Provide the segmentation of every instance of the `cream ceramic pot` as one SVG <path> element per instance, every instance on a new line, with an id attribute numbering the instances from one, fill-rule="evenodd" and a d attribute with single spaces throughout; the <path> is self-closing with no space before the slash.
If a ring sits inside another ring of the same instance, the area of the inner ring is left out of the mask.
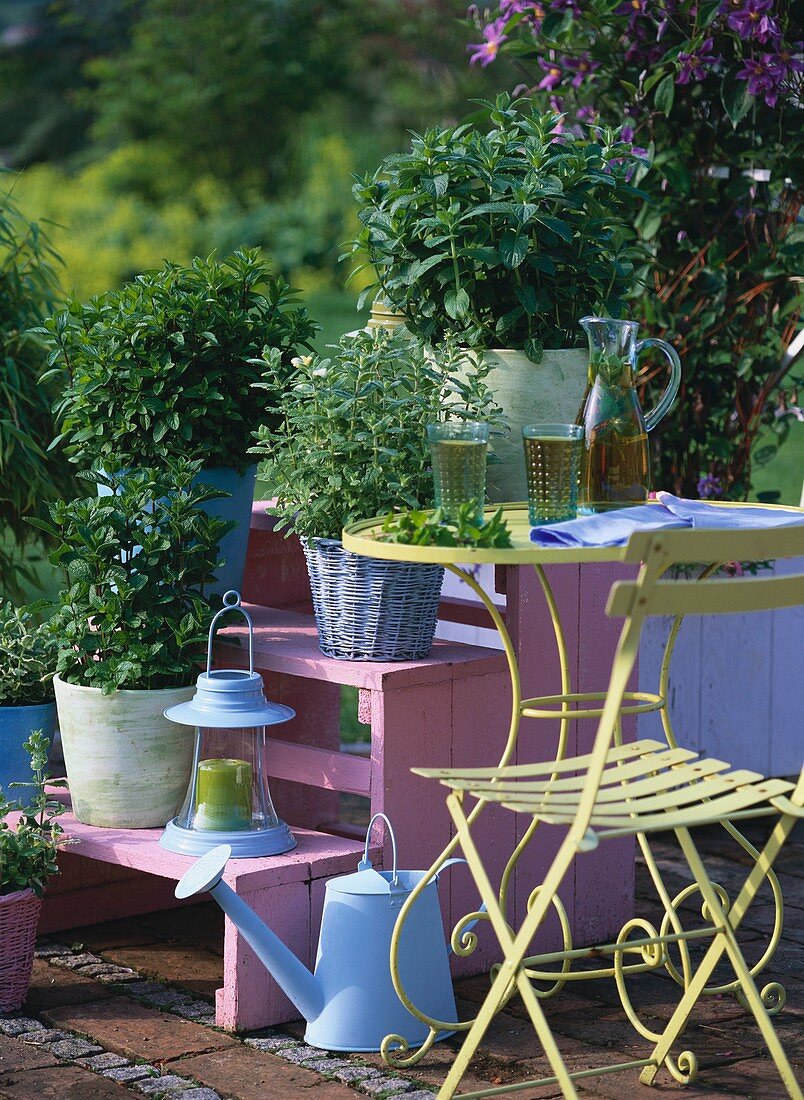
<path id="1" fill-rule="evenodd" d="M 493 438 L 493 449 L 499 461 L 488 465 L 487 490 L 490 501 L 494 503 L 526 500 L 527 494 L 522 438 L 523 425 L 537 423 L 576 423 L 586 388 L 589 360 L 586 349 L 545 350 L 540 364 L 533 363 L 522 351 L 507 349 L 493 349 L 485 353 L 485 361 L 493 368 L 485 380 L 507 419 L 510 429 L 508 436 Z"/>
<path id="2" fill-rule="evenodd" d="M 65 764 L 74 812 L 80 822 L 111 828 L 145 828 L 163 826 L 178 812 L 189 782 L 195 732 L 189 727 L 177 725 L 164 717 L 164 709 L 192 699 L 194 686 L 153 690 L 120 690 L 104 696 L 100 689 L 66 683 L 56 675 L 54 683 Z"/>

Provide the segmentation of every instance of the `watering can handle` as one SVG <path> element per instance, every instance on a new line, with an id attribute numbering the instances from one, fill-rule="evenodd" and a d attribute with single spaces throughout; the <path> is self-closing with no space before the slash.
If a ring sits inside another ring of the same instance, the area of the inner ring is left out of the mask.
<path id="1" fill-rule="evenodd" d="M 371 832 L 374 824 L 379 818 L 384 821 L 389 833 L 391 839 L 393 864 L 392 875 L 392 884 L 395 888 L 398 884 L 397 863 L 397 851 L 395 837 L 392 825 L 388 817 L 383 813 L 380 812 L 373 815 L 369 823 L 366 833 L 365 843 L 363 857 L 358 866 L 358 871 L 367 870 L 372 866 L 368 854 Z"/>
<path id="2" fill-rule="evenodd" d="M 467 864 L 468 860 L 458 857 L 454 857 L 445 861 L 439 870 L 432 875 L 430 881 L 437 880 L 442 871 L 453 865 L 460 864 Z M 479 917 L 472 921 L 463 929 L 463 933 L 471 931 L 478 922 Z M 486 913 L 486 906 L 483 902 L 478 911 L 482 913 Z M 452 951 L 452 945 L 448 941 L 448 951 Z"/>
<path id="3" fill-rule="evenodd" d="M 241 605 L 241 596 L 236 590 L 228 590 L 223 597 L 223 608 L 214 616 L 210 625 L 208 640 L 207 667 L 207 676 L 211 673 L 212 649 L 216 623 L 222 615 L 231 610 L 237 610 L 243 615 L 249 625 L 249 673 L 253 674 L 254 669 L 253 652 L 253 623 L 249 614 Z"/>
<path id="4" fill-rule="evenodd" d="M 666 341 L 656 338 L 647 338 L 637 342 L 635 346 L 635 354 L 637 359 L 642 351 L 649 347 L 655 347 L 663 353 L 670 363 L 670 377 L 667 385 L 654 408 L 643 414 L 647 431 L 651 431 L 657 425 L 670 409 L 677 395 L 681 379 L 681 365 L 679 357 L 675 349 Z"/>

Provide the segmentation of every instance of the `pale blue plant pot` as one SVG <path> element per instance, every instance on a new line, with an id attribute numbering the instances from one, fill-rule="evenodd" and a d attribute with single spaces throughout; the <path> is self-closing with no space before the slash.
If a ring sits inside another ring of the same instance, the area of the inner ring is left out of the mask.
<path id="1" fill-rule="evenodd" d="M 211 590 L 221 596 L 228 590 L 242 591 L 242 586 L 251 520 L 257 471 L 256 463 L 241 474 L 231 468 L 214 468 L 202 470 L 197 479 L 231 495 L 208 502 L 203 506 L 208 514 L 227 520 L 234 520 L 238 525 L 221 540 L 220 555 L 225 564 L 217 571 L 217 581 Z"/>
<path id="2" fill-rule="evenodd" d="M 0 788 L 9 800 L 27 803 L 29 794 L 24 788 L 11 788 L 11 782 L 30 782 L 32 778 L 30 758 L 23 746 L 33 731 L 41 730 L 44 736 L 49 739 L 52 745 L 57 726 L 57 715 L 55 702 L 40 705 L 0 707 Z"/>
<path id="3" fill-rule="evenodd" d="M 202 507 L 207 514 L 226 520 L 235 520 L 236 526 L 221 540 L 219 551 L 224 564 L 216 573 L 217 581 L 210 589 L 208 594 L 216 593 L 220 595 L 231 589 L 241 592 L 245 563 L 258 465 L 254 464 L 241 475 L 235 469 L 220 467 L 203 469 L 194 481 L 211 486 L 230 495 L 207 502 Z M 110 490 L 105 486 L 97 485 L 98 496 L 110 496 Z"/>

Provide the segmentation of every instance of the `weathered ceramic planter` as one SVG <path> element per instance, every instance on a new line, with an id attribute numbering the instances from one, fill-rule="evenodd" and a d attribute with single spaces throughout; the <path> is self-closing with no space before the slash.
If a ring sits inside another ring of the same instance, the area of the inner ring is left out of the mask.
<path id="1" fill-rule="evenodd" d="M 12 782 L 30 782 L 32 777 L 29 755 L 23 747 L 33 731 L 40 730 L 52 743 L 57 725 L 55 702 L 30 706 L 0 707 L 0 787 L 9 800 L 25 799 L 25 790 L 9 788 Z"/>
<path id="2" fill-rule="evenodd" d="M 164 709 L 192 698 L 194 686 L 154 690 L 120 690 L 104 696 L 100 689 L 66 683 L 57 676 L 54 680 L 66 770 L 74 811 L 82 823 L 111 828 L 146 828 L 163 826 L 178 812 L 188 785 L 191 770 L 194 735 L 191 728 L 176 725 L 164 717 Z"/>
<path id="3" fill-rule="evenodd" d="M 540 364 L 532 363 L 522 351 L 507 349 L 496 349 L 485 352 L 485 361 L 493 367 L 485 380 L 511 426 L 507 437 L 494 437 L 493 448 L 499 462 L 489 464 L 487 476 L 487 492 L 491 502 L 522 501 L 527 495 L 522 439 L 522 426 L 538 422 L 559 423 L 574 423 L 579 413 L 586 386 L 588 370 L 588 351 L 580 349 L 545 350 Z"/>
<path id="4" fill-rule="evenodd" d="M 0 1011 L 7 1012 L 19 1009 L 26 999 L 33 966 L 35 943 L 42 902 L 30 888 L 0 896 Z"/>

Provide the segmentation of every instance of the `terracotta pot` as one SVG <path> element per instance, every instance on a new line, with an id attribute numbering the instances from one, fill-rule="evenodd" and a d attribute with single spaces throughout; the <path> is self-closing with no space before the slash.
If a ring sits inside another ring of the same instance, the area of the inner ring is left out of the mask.
<path id="1" fill-rule="evenodd" d="M 42 901 L 30 888 L 0 896 L 0 1011 L 6 1012 L 18 1009 L 26 1000 L 33 964 L 35 943 Z"/>
<path id="2" fill-rule="evenodd" d="M 100 689 L 67 683 L 56 676 L 54 682 L 67 777 L 75 815 L 82 823 L 113 828 L 144 828 L 164 826 L 179 810 L 190 779 L 194 738 L 193 730 L 164 718 L 164 709 L 192 698 L 195 686 L 154 690 L 120 690 L 104 696 Z"/>

